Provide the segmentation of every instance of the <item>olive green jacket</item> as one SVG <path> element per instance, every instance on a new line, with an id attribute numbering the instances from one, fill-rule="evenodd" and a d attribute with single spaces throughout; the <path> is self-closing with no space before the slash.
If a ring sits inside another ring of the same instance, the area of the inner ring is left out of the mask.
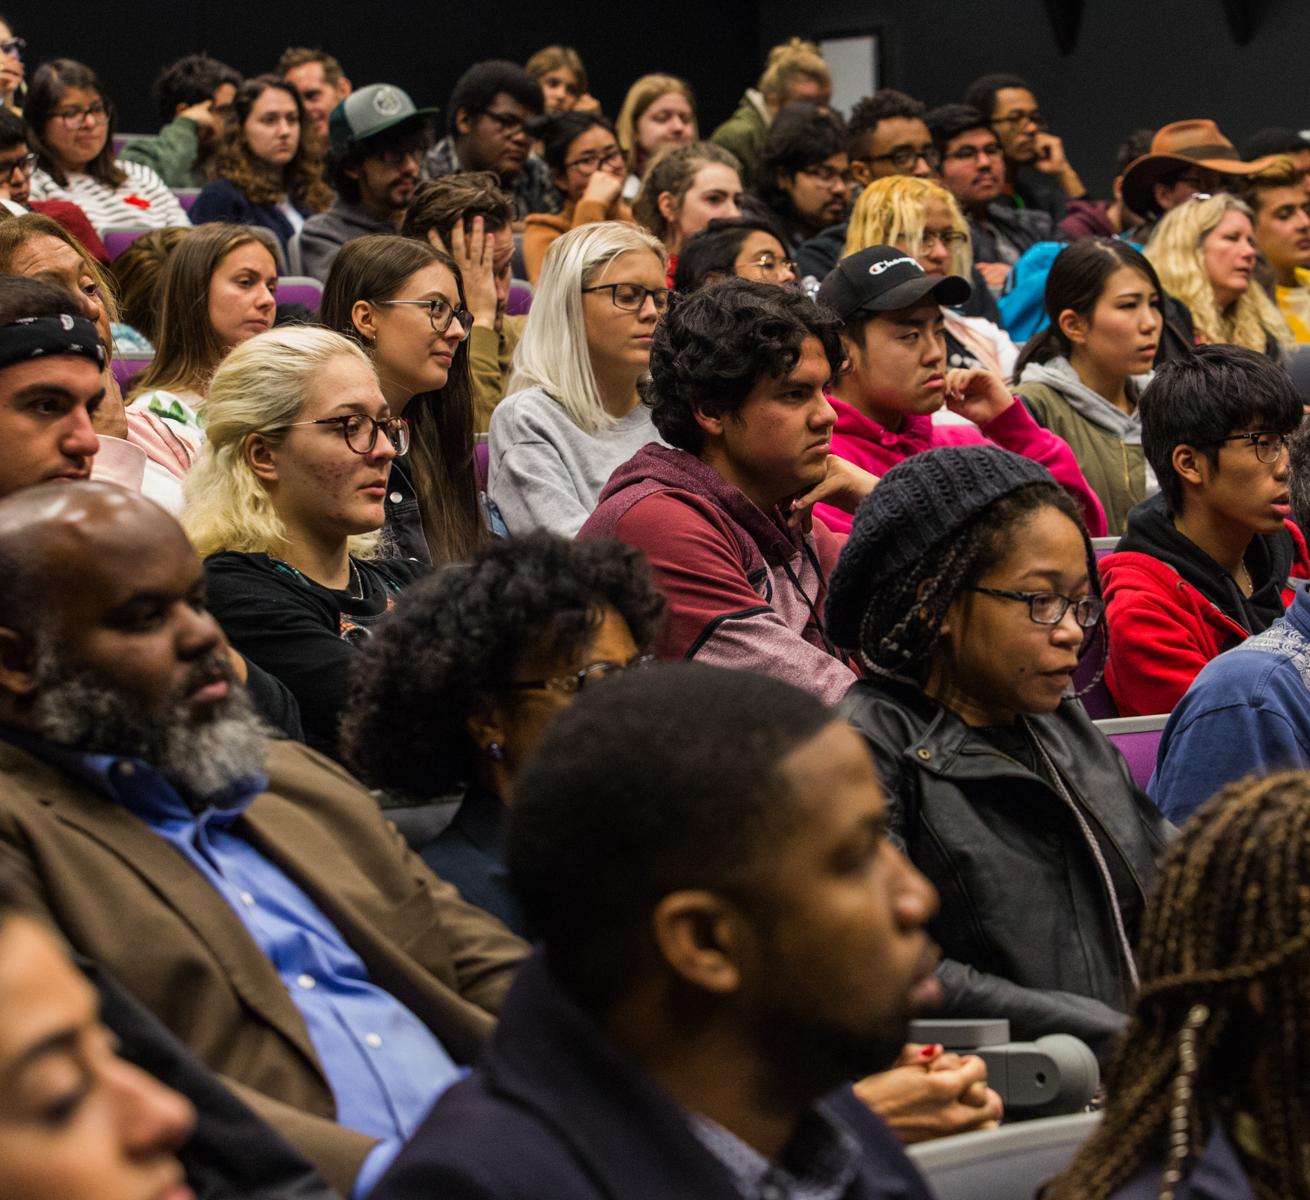
<path id="1" fill-rule="evenodd" d="M 475 325 L 471 331 L 469 341 L 469 362 L 473 385 L 476 428 L 478 433 L 486 433 L 489 429 L 491 414 L 504 396 L 513 354 L 526 321 L 526 315 L 515 316 L 505 315 L 502 321 L 502 329 L 498 331 Z"/>
<path id="2" fill-rule="evenodd" d="M 1146 498 L 1147 475 L 1144 452 L 1140 445 L 1127 445 L 1112 433 L 1094 424 L 1078 413 L 1056 389 L 1042 383 L 1026 382 L 1018 385 L 1015 390 L 1024 401 L 1038 424 L 1058 435 L 1069 445 L 1088 484 L 1100 499 L 1105 511 L 1109 536 L 1119 536 L 1124 532 L 1128 511 Z"/>
<path id="3" fill-rule="evenodd" d="M 742 98 L 734 115 L 715 129 L 709 140 L 731 152 L 739 160 L 741 180 L 744 186 L 750 186 L 752 168 L 755 155 L 768 130 L 768 122 L 748 92 Z"/>

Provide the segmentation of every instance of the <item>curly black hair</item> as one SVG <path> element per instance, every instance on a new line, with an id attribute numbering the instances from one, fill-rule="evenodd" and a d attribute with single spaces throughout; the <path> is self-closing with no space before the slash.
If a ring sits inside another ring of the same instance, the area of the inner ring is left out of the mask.
<path id="1" fill-rule="evenodd" d="M 703 447 L 704 434 L 696 419 L 697 410 L 716 417 L 739 411 L 756 383 L 764 374 L 779 379 L 797 366 L 803 341 L 811 336 L 820 340 L 834 377 L 845 362 L 837 320 L 800 293 L 777 285 L 736 278 L 685 296 L 675 294 L 666 315 L 657 326 L 650 354 L 650 373 L 643 386 L 643 398 L 651 410 L 651 419 L 663 438 L 672 445 L 697 455 Z"/>
<path id="2" fill-rule="evenodd" d="M 797 101 L 783 107 L 775 118 L 759 147 L 751 174 L 755 181 L 754 192 L 765 205 L 785 218 L 793 212 L 791 196 L 778 181 L 779 175 L 793 176 L 798 172 L 822 163 L 835 155 L 847 153 L 847 131 L 840 116 L 806 101 Z"/>
<path id="3" fill-rule="evenodd" d="M 1093 595 L 1102 595 L 1094 551 L 1076 502 L 1054 482 L 1030 484 L 1001 497 L 923 556 L 911 569 L 872 594 L 860 627 L 860 651 L 866 665 L 884 673 L 906 676 L 923 685 L 939 639 L 940 625 L 958 594 L 972 587 L 1006 556 L 1029 519 L 1044 507 L 1053 507 L 1073 521 L 1083 537 Z"/>
<path id="4" fill-rule="evenodd" d="M 898 118 L 922 120 L 927 112 L 924 103 L 892 88 L 879 89 L 872 97 L 865 97 L 853 107 L 847 121 L 848 153 L 853 156 L 863 152 L 866 136 L 874 134 L 880 121 Z"/>
<path id="5" fill-rule="evenodd" d="M 623 617 L 640 651 L 647 651 L 663 622 L 666 601 L 651 579 L 649 563 L 640 551 L 611 540 L 573 542 L 541 531 L 522 538 L 496 540 L 467 562 L 449 567 L 408 590 L 356 658 L 349 697 L 341 722 L 341 748 L 346 761 L 370 786 L 398 790 L 420 798 L 446 794 L 472 777 L 476 751 L 465 724 L 481 698 L 503 692 L 528 647 L 566 656 L 594 635 L 604 609 L 611 606 Z"/>

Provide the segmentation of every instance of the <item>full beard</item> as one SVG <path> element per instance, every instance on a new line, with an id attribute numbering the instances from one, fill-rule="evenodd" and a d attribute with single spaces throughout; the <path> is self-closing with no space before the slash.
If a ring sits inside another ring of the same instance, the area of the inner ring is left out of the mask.
<path id="1" fill-rule="evenodd" d="M 228 695 L 208 720 L 196 722 L 180 696 L 161 711 L 123 693 L 98 671 L 65 663 L 56 652 L 44 651 L 38 669 L 39 690 L 35 713 L 38 732 L 51 741 L 86 752 L 138 759 L 157 768 L 192 806 L 263 768 L 269 737 L 245 690 L 233 678 L 225 658 L 217 654 L 196 665 L 196 673 L 222 671 L 229 684 Z"/>

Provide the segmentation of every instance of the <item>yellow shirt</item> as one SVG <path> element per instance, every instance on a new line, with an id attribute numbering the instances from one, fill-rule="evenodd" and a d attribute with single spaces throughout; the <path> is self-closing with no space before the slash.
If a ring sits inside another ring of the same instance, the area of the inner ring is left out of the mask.
<path id="1" fill-rule="evenodd" d="M 1276 287 L 1277 303 L 1294 335 L 1297 343 L 1310 343 L 1310 271 L 1298 268 L 1295 273 L 1299 285 L 1295 287 Z"/>

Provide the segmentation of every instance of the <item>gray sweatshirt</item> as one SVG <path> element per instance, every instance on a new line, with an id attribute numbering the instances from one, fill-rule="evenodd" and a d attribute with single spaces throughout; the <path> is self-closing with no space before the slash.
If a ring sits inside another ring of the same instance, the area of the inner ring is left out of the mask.
<path id="1" fill-rule="evenodd" d="M 511 535 L 520 535 L 543 528 L 565 537 L 573 538 L 598 504 L 599 495 L 613 470 L 650 442 L 661 442 L 645 405 L 640 405 L 597 437 L 580 430 L 557 401 L 540 388 L 531 388 L 505 397 L 492 413 L 489 434 L 489 495 L 499 508 Z"/>

